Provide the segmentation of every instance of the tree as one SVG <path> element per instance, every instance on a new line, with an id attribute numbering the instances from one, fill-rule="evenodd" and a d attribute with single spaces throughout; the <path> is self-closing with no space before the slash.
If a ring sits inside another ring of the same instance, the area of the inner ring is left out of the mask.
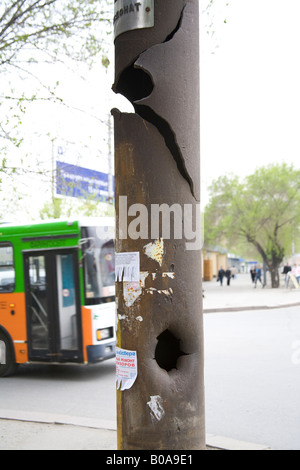
<path id="1" fill-rule="evenodd" d="M 67 113 L 71 108 L 74 117 L 74 103 L 66 101 L 64 93 L 65 84 L 59 82 L 58 75 L 65 77 L 65 70 L 73 83 L 75 75 L 83 79 L 80 85 L 84 88 L 84 81 L 94 65 L 102 64 L 104 69 L 108 69 L 109 61 L 107 55 L 111 46 L 109 36 L 112 31 L 112 0 L 1 0 L 0 5 L 0 99 L 1 112 L 0 133 L 0 190 L 9 198 L 8 192 L 18 180 L 33 180 L 35 174 L 39 181 L 44 180 L 44 186 L 50 187 L 53 173 L 47 161 L 47 141 L 51 142 L 58 135 L 48 130 L 35 128 L 29 121 L 30 111 L 40 109 L 42 103 L 52 112 L 60 106 L 56 114 Z M 75 104 L 77 116 L 95 123 L 93 129 L 106 124 L 106 116 L 101 120 L 101 114 L 96 113 L 81 103 Z M 46 121 L 50 124 L 50 118 L 41 116 L 40 121 Z M 16 184 L 17 189 L 24 197 L 24 191 Z M 86 140 L 84 145 L 88 146 L 91 142 Z M 69 136 L 65 136 L 62 130 L 62 136 L 69 140 Z M 90 90 L 90 82 L 85 86 Z M 7 205 L 2 209 L 7 213 Z"/>
<path id="2" fill-rule="evenodd" d="M 299 235 L 300 215 L 300 171 L 286 164 L 263 167 L 241 181 L 235 176 L 224 176 L 213 182 L 210 188 L 211 198 L 205 213 L 205 236 L 207 243 L 224 241 L 233 245 L 243 240 L 252 245 L 266 264 L 271 276 L 271 283 L 273 288 L 279 287 L 279 267 L 285 256 L 290 251 L 293 240 Z"/>
<path id="3" fill-rule="evenodd" d="M 88 196 L 77 199 L 77 198 L 55 198 L 45 203 L 39 213 L 40 219 L 45 220 L 45 219 L 72 218 L 80 216 L 87 217 L 114 217 L 114 207 L 112 204 L 100 203 L 94 198 Z"/>
<path id="4" fill-rule="evenodd" d="M 0 138 L 3 142 L 1 150 L 3 154 L 7 141 L 19 146 L 22 141 L 22 136 L 18 132 L 20 126 L 22 113 L 26 110 L 26 103 L 36 100 L 61 100 L 55 93 L 55 84 L 51 86 L 40 78 L 36 66 L 45 63 L 65 62 L 66 58 L 90 63 L 102 53 L 102 62 L 104 66 L 108 66 L 108 60 L 105 54 L 105 33 L 111 32 L 110 7 L 112 0 L 1 0 L 0 11 L 0 74 L 1 84 L 0 101 L 2 112 L 2 117 L 0 125 Z M 25 87 L 20 86 L 26 78 L 31 80 L 27 80 Z M 0 165 L 5 171 L 5 160 Z"/>

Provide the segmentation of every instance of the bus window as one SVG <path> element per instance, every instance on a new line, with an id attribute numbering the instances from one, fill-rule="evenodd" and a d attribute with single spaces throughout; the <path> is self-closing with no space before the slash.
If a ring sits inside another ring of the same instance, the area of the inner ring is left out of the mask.
<path id="1" fill-rule="evenodd" d="M 93 305 L 105 302 L 114 301 L 115 291 L 115 264 L 113 234 L 108 227 L 97 228 L 95 227 L 84 227 L 82 230 L 83 239 L 81 241 L 81 245 L 83 252 L 83 260 L 85 283 L 85 305 Z"/>
<path id="2" fill-rule="evenodd" d="M 13 256 L 13 248 L 9 243 L 0 244 L 0 293 L 4 293 L 13 292 L 15 288 L 15 272 Z"/>
<path id="3" fill-rule="evenodd" d="M 29 256 L 29 282 L 28 291 L 29 297 L 28 301 L 29 307 L 29 319 L 32 350 L 47 350 L 49 346 L 49 333 L 48 329 L 49 319 L 49 315 L 47 303 L 47 283 L 45 265 L 45 256 L 41 255 Z"/>
<path id="4" fill-rule="evenodd" d="M 76 322 L 77 318 L 76 291 L 74 274 L 75 270 L 74 261 L 74 257 L 72 253 L 67 254 L 57 254 L 56 259 L 58 290 L 58 303 L 60 334 L 60 348 L 64 350 L 78 350 L 78 338 Z"/>

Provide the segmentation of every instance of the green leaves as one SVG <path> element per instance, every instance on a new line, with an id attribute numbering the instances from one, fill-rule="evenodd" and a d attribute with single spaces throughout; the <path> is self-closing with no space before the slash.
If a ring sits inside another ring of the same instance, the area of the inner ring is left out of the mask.
<path id="1" fill-rule="evenodd" d="M 81 61 L 90 66 L 97 61 L 107 68 L 109 64 L 107 57 L 108 46 L 105 40 L 112 29 L 110 8 L 113 0 L 0 0 L 0 67 L 1 89 L 0 98 L 1 112 L 0 137 L 18 146 L 22 141 L 22 137 L 18 136 L 22 125 L 22 116 L 26 110 L 27 105 L 37 100 L 63 102 L 57 93 L 58 82 L 53 84 L 54 77 L 45 77 L 45 73 L 41 71 L 45 65 L 63 63 L 70 61 Z"/>
<path id="2" fill-rule="evenodd" d="M 61 47 L 61 40 L 65 41 L 69 38 L 80 36 L 81 43 L 79 48 L 84 49 L 84 43 L 89 50 L 93 44 L 94 53 L 101 51 L 103 39 L 102 35 L 104 23 L 110 25 L 109 7 L 111 0 L 101 0 L 95 1 L 75 0 L 2 0 L 0 7 L 0 65 L 15 63 L 21 51 L 25 48 L 52 49 L 53 53 L 55 44 Z M 74 40 L 72 45 L 75 55 L 78 44 Z"/>
<path id="3" fill-rule="evenodd" d="M 269 267 L 270 271 L 276 270 L 286 254 L 290 253 L 292 240 L 299 234 L 300 218 L 300 172 L 291 165 L 283 164 L 278 164 L 261 168 L 241 182 L 236 176 L 220 178 L 212 184 L 210 202 L 206 209 L 205 218 L 205 225 L 206 229 L 205 238 L 208 243 L 216 242 L 225 244 L 230 247 L 242 240 L 252 244 Z"/>

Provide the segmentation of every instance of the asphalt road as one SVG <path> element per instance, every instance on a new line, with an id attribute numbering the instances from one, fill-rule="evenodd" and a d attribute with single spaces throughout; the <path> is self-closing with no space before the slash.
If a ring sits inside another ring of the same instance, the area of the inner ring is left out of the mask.
<path id="1" fill-rule="evenodd" d="M 300 449 L 300 307 L 282 309 L 208 314 L 204 315 L 205 338 L 206 433 L 269 446 L 273 449 Z M 63 422 L 65 417 L 109 423 L 110 428 L 115 427 L 116 417 L 115 392 L 115 369 L 114 360 L 110 360 L 93 367 L 66 366 L 29 366 L 19 367 L 17 374 L 12 377 L 0 380 L 0 413 L 23 415 L 30 417 L 47 415 L 57 417 Z"/>
<path id="2" fill-rule="evenodd" d="M 206 415 L 207 432 L 255 443 L 268 445 L 272 449 L 300 450 L 300 307 L 293 308 L 227 313 L 205 314 L 205 351 Z"/>
<path id="3" fill-rule="evenodd" d="M 47 365 L 34 365 L 20 366 L 14 376 L 0 379 L 0 418 L 2 409 L 23 412 L 25 417 L 44 415 L 63 417 L 67 416 L 98 421 L 108 421 L 114 428 L 116 423 L 115 398 L 115 362 L 113 358 L 100 364 L 89 366 L 65 365 L 61 366 Z"/>

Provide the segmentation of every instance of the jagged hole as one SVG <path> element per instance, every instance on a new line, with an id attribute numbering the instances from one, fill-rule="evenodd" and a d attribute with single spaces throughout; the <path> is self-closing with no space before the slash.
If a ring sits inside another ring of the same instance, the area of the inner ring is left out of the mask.
<path id="1" fill-rule="evenodd" d="M 168 372 L 172 369 L 176 369 L 178 358 L 186 354 L 180 350 L 180 340 L 175 337 L 169 330 L 165 330 L 164 332 L 159 335 L 157 339 L 158 341 L 155 352 L 155 359 L 160 367 Z"/>
<path id="2" fill-rule="evenodd" d="M 153 85 L 151 77 L 143 70 L 135 67 L 133 63 L 132 65 L 125 69 L 122 73 L 118 82 L 117 91 L 124 96 L 132 103 L 148 96 L 152 93 L 153 89 Z"/>

